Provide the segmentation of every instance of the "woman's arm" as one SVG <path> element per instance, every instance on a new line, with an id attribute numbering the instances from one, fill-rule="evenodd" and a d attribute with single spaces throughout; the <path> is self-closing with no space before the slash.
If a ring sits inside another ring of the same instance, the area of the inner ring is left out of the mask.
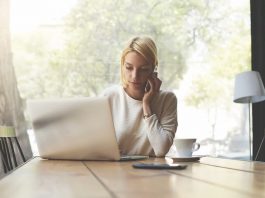
<path id="1" fill-rule="evenodd" d="M 157 72 L 154 72 L 148 79 L 147 84 L 149 84 L 150 88 L 149 90 L 146 90 L 143 98 L 143 111 L 144 117 L 148 117 L 152 115 L 151 103 L 154 98 L 159 92 L 162 82 L 157 76 Z"/>
<path id="2" fill-rule="evenodd" d="M 165 156 L 165 155 L 169 150 L 173 142 L 177 128 L 178 123 L 177 122 L 177 99 L 174 93 L 168 92 L 163 103 L 162 112 L 159 116 L 155 114 L 153 114 L 147 118 L 145 118 L 145 122 L 147 126 L 148 130 L 147 135 L 148 133 L 148 138 L 156 156 Z M 152 107 L 155 108 L 157 107 Z"/>
<path id="3" fill-rule="evenodd" d="M 150 86 L 150 90 L 146 91 L 143 98 L 143 112 L 144 118 L 148 128 L 148 138 L 156 156 L 163 156 L 167 153 L 173 142 L 173 141 L 177 127 L 177 99 L 174 93 L 168 92 L 163 102 L 162 110 L 162 114 L 158 116 L 154 114 L 155 110 L 151 108 L 156 108 L 156 106 L 151 106 L 153 99 L 158 95 L 162 82 L 157 76 L 157 73 L 155 72 L 148 78 L 148 82 Z"/>

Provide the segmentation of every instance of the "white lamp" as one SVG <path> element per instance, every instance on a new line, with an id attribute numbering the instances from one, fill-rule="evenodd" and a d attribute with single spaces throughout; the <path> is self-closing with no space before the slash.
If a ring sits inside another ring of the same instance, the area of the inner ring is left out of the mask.
<path id="1" fill-rule="evenodd" d="M 248 104 L 249 116 L 249 144 L 250 156 L 250 160 L 252 160 L 251 138 L 251 111 L 251 107 L 250 103 L 256 103 L 265 100 L 265 91 L 263 83 L 260 75 L 259 72 L 255 71 L 247 71 L 236 75 L 235 81 L 234 94 L 234 102 L 239 103 L 246 103 Z"/>

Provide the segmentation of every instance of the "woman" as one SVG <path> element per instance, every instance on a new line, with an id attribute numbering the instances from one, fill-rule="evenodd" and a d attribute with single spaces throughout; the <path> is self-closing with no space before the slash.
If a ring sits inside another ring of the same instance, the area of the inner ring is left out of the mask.
<path id="1" fill-rule="evenodd" d="M 177 126 L 177 101 L 176 97 L 172 92 L 160 91 L 160 87 L 162 82 L 157 76 L 156 70 L 158 63 L 156 46 L 152 39 L 148 37 L 136 37 L 131 40 L 123 51 L 121 58 L 121 74 L 122 86 L 118 87 L 113 87 L 109 89 L 104 93 L 109 99 L 118 142 L 121 154 L 134 155 L 145 155 L 161 157 L 167 153 L 173 142 Z"/>

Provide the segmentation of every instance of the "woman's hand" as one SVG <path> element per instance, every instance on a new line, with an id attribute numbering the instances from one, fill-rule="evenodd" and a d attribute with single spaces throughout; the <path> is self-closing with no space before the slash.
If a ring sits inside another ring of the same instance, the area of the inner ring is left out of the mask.
<path id="1" fill-rule="evenodd" d="M 147 79 L 147 83 L 150 85 L 150 89 L 145 91 L 145 93 L 143 99 L 143 111 L 144 115 L 148 116 L 152 115 L 152 111 L 151 110 L 150 105 L 152 101 L 152 100 L 156 94 L 160 91 L 160 89 L 162 82 L 157 76 L 157 72 L 155 72 Z"/>

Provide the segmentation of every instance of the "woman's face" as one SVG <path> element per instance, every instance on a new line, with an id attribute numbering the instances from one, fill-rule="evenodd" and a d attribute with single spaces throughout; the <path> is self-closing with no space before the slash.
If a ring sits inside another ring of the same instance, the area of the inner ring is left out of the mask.
<path id="1" fill-rule="evenodd" d="M 123 75 L 127 83 L 127 89 L 134 91 L 144 91 L 148 77 L 152 74 L 153 70 L 153 67 L 147 63 L 147 62 L 139 53 L 135 52 L 129 52 L 125 57 L 124 61 L 123 70 Z"/>

